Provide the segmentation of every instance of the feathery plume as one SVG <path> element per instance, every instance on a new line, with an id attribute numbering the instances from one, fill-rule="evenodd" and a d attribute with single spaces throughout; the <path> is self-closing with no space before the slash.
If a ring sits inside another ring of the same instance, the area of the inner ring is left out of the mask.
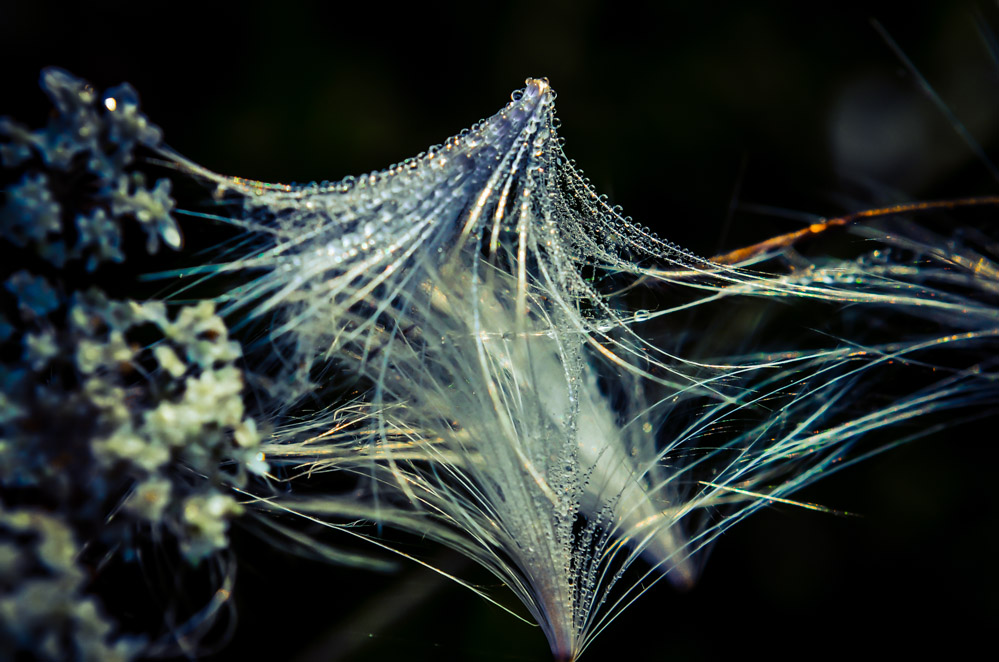
<path id="1" fill-rule="evenodd" d="M 557 136 L 553 93 L 544 79 L 530 79 L 501 112 L 418 156 L 382 171 L 327 186 L 289 187 L 221 177 L 168 153 L 174 162 L 217 185 L 217 197 L 236 197 L 246 210 L 234 222 L 248 232 L 242 257 L 200 269 L 207 274 L 251 273 L 249 282 L 221 298 L 222 314 L 269 326 L 258 382 L 268 385 L 269 411 L 281 421 L 264 450 L 277 478 L 291 483 L 291 494 L 260 494 L 264 511 L 291 512 L 351 533 L 358 518 L 412 532 L 454 548 L 486 567 L 512 589 L 545 632 L 556 659 L 572 659 L 647 586 L 665 575 L 680 586 L 694 581 L 702 552 L 730 525 L 844 464 L 851 446 L 867 433 L 935 412 L 996 402 L 994 346 L 998 330 L 994 260 L 969 246 L 941 252 L 936 238 L 865 229 L 882 247 L 860 257 L 814 264 L 806 270 L 760 269 L 786 245 L 766 246 L 737 259 L 701 259 L 663 240 L 609 206 L 565 155 Z M 744 302 L 769 298 L 799 307 L 815 305 L 842 322 L 812 349 L 774 343 L 760 327 L 739 343 L 746 350 L 711 356 L 697 333 L 678 333 L 676 320 L 705 309 L 718 316 Z M 861 407 L 861 394 L 871 392 L 897 364 L 929 363 L 949 351 L 974 358 L 885 401 Z M 349 492 L 320 494 L 304 489 L 317 475 L 356 476 Z M 893 333 L 846 332 L 859 310 L 892 321 Z M 337 407 L 311 396 L 360 379 L 350 406 Z M 658 309 L 629 312 L 630 299 L 658 299 Z M 639 581 L 619 582 L 639 558 L 647 562 Z M 898 319 L 914 319 L 912 329 L 901 334 Z"/>

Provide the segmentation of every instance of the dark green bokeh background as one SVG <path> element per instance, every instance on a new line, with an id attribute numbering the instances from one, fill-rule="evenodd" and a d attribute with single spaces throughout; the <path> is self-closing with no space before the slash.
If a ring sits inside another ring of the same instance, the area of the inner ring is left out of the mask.
<path id="1" fill-rule="evenodd" d="M 833 214 L 902 198 L 941 198 L 995 193 L 999 187 L 868 22 L 877 17 L 994 158 L 998 151 L 999 71 L 975 27 L 976 14 L 997 30 L 999 11 L 984 3 L 867 4 L 862 11 L 834 3 L 652 3 L 544 2 L 412 4 L 405 10 L 373 3 L 282 2 L 227 7 L 121 2 L 67 8 L 48 3 L 7 3 L 0 11 L 0 47 L 5 65 L 3 113 L 39 125 L 48 107 L 36 85 L 40 67 L 57 64 L 103 88 L 127 80 L 139 90 L 145 111 L 179 152 L 218 172 L 271 181 L 323 180 L 369 171 L 413 155 L 498 109 L 527 76 L 548 76 L 556 91 L 567 151 L 614 202 L 667 238 L 704 255 L 798 228 L 797 222 L 750 212 L 732 202 L 765 204 L 800 212 Z M 698 587 L 683 595 L 656 587 L 597 640 L 587 659 L 687 659 L 920 653 L 936 642 L 958 651 L 985 643 L 999 619 L 997 504 L 992 475 L 997 455 L 984 427 L 964 427 L 883 455 L 808 490 L 801 498 L 865 515 L 844 519 L 781 506 L 759 514 L 720 539 Z M 213 659 L 291 659 L 317 644 L 324 660 L 349 642 L 351 660 L 406 659 L 547 660 L 542 634 L 429 573 L 405 565 L 403 579 L 323 566 L 272 553 L 243 534 L 244 558 L 236 588 L 241 624 L 230 647 Z M 885 159 L 841 161 L 832 136 L 846 115 L 868 119 L 851 125 L 846 140 L 866 144 Z M 401 619 L 380 623 L 373 617 L 409 594 L 430 593 Z"/>

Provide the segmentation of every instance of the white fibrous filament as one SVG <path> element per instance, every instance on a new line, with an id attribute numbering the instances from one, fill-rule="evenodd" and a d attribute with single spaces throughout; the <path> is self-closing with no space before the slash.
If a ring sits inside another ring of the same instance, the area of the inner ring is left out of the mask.
<path id="1" fill-rule="evenodd" d="M 683 587 L 695 582 L 705 550 L 722 531 L 764 505 L 790 501 L 791 493 L 853 459 L 880 449 L 858 445 L 871 430 L 898 430 L 887 446 L 917 434 L 901 425 L 921 417 L 996 406 L 997 266 L 986 244 L 953 244 L 927 231 L 886 232 L 873 225 L 854 227 L 869 240 L 864 255 L 812 260 L 806 268 L 789 268 L 778 243 L 732 264 L 700 258 L 667 242 L 612 208 L 564 154 L 553 120 L 555 95 L 545 79 L 531 79 L 500 112 L 418 156 L 378 172 L 323 186 L 285 187 L 218 176 L 167 152 L 171 160 L 217 186 L 218 196 L 241 205 L 234 221 L 246 234 L 245 251 L 204 269 L 209 278 L 242 274 L 243 284 L 218 301 L 221 315 L 266 329 L 266 341 L 247 349 L 250 383 L 258 386 L 274 431 L 262 450 L 280 490 L 252 489 L 261 517 L 290 513 L 358 536 L 357 520 L 420 535 L 460 551 L 489 570 L 513 591 L 544 631 L 557 660 L 575 659 L 601 631 L 658 578 Z M 795 305 L 827 326 L 804 341 L 784 329 Z M 690 328 L 694 318 L 715 320 L 708 328 Z M 898 374 L 917 375 L 899 387 Z"/>

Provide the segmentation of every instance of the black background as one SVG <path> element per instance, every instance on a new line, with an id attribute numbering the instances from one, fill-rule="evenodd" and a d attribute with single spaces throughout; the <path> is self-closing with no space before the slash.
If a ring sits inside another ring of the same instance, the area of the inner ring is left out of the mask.
<path id="1" fill-rule="evenodd" d="M 48 109 L 36 83 L 41 66 L 59 65 L 103 88 L 127 80 L 138 89 L 146 113 L 178 151 L 215 171 L 268 181 L 311 181 L 367 172 L 412 155 L 499 109 L 527 76 L 548 76 L 556 91 L 566 149 L 602 191 L 636 220 L 698 253 L 709 254 L 797 228 L 799 222 L 751 212 L 748 202 L 825 216 L 905 198 L 932 199 L 996 193 L 999 187 L 869 23 L 877 17 L 993 158 L 998 152 L 999 71 L 976 27 L 976 16 L 999 31 L 995 5 L 941 1 L 913 6 L 868 4 L 860 11 L 832 3 L 661 3 L 537 2 L 392 6 L 284 1 L 227 6 L 114 2 L 67 8 L 48 3 L 7 3 L 0 11 L 0 47 L 5 68 L 2 113 L 37 126 Z M 967 425 L 906 446 L 831 477 L 799 497 L 863 516 L 847 518 L 784 507 L 771 508 L 722 536 L 697 587 L 684 595 L 658 585 L 606 630 L 583 659 L 600 660 L 917 654 L 938 643 L 958 652 L 986 644 L 999 618 L 997 501 L 992 475 L 997 454 L 987 428 Z M 235 535 L 243 553 L 236 592 L 240 623 L 231 645 L 212 659 L 435 659 L 546 660 L 549 656 L 542 634 L 426 571 L 404 565 L 402 576 L 386 577 L 312 563 L 269 551 L 243 532 Z M 846 115 L 868 119 L 849 125 L 848 137 L 870 145 L 878 160 L 846 159 L 834 136 Z M 409 596 L 414 607 L 395 618 L 386 615 Z"/>

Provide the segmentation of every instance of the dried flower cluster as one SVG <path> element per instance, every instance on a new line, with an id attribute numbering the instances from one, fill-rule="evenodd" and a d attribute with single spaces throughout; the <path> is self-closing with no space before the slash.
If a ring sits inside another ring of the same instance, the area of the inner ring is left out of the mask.
<path id="1" fill-rule="evenodd" d="M 4 263 L 3 311 L 0 320 L 0 483 L 3 487 L 0 521 L 0 657 L 9 658 L 30 650 L 43 659 L 125 660 L 147 650 L 153 643 L 121 631 L 91 590 L 92 578 L 110 554 L 133 557 L 142 539 L 174 540 L 184 560 L 195 565 L 226 549 L 229 521 L 242 511 L 230 488 L 246 484 L 247 473 L 265 473 L 256 423 L 245 413 L 239 348 L 209 301 L 187 306 L 111 299 L 87 277 L 104 263 L 123 261 L 123 233 L 136 226 L 147 233 L 146 250 L 153 253 L 161 242 L 178 249 L 181 237 L 171 214 L 170 182 L 162 179 L 149 189 L 142 173 L 133 169 L 135 148 L 157 146 L 161 133 L 138 112 L 135 94 L 126 84 L 101 97 L 85 83 L 57 70 L 47 70 L 42 81 L 58 112 L 44 129 L 34 132 L 5 119 L 2 125 L 5 178 L 11 179 L 0 214 L 3 241 L 22 251 L 17 263 Z"/>

